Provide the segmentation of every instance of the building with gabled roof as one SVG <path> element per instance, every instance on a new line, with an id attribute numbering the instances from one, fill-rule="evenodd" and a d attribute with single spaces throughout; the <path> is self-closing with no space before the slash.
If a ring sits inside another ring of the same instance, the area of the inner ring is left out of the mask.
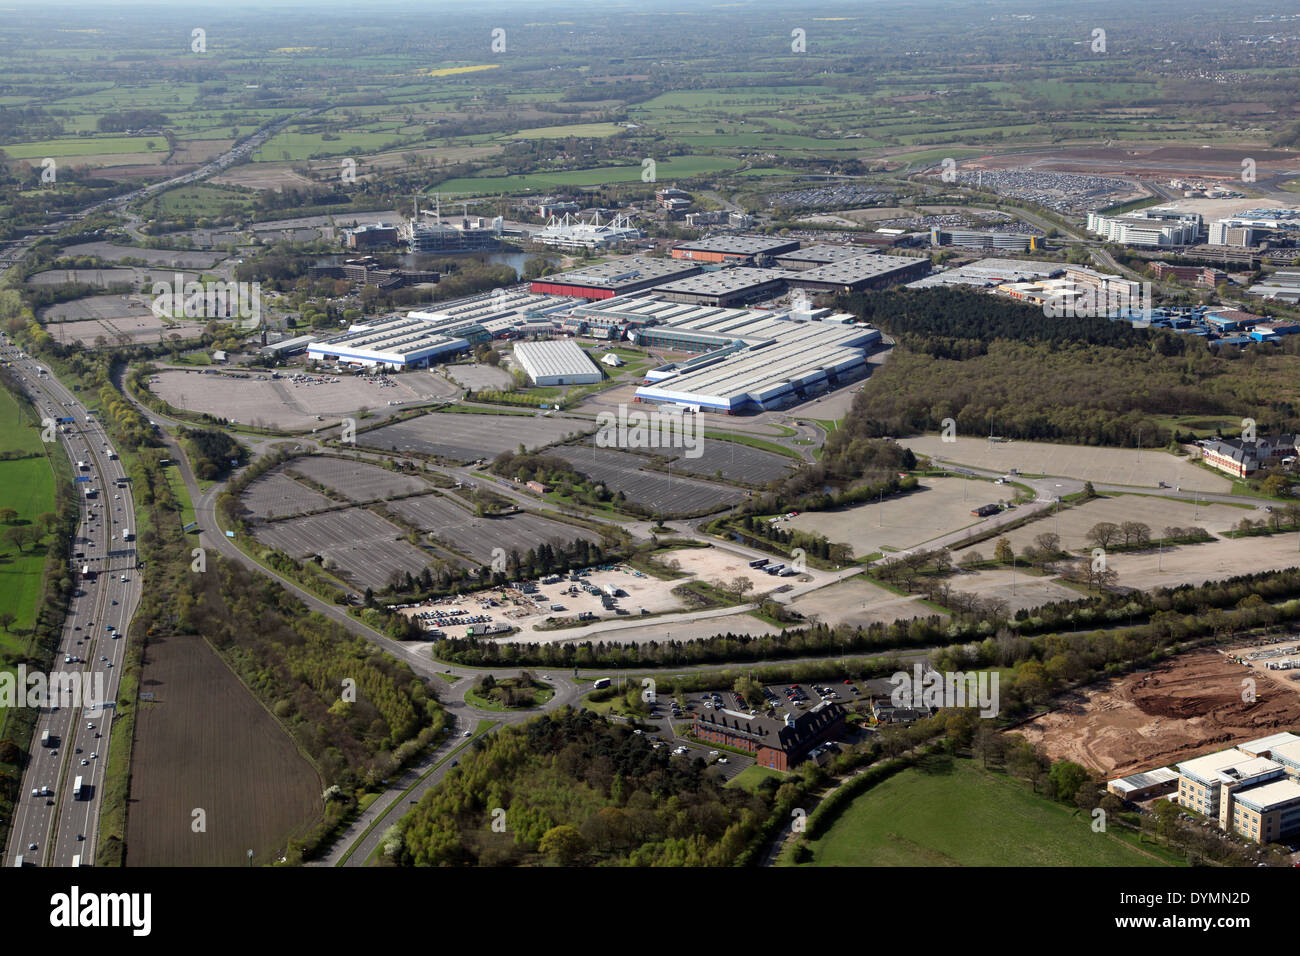
<path id="1" fill-rule="evenodd" d="M 695 714 L 694 735 L 702 741 L 721 744 L 752 753 L 758 766 L 784 771 L 801 763 L 816 746 L 841 735 L 845 727 L 846 713 L 843 707 L 831 700 L 819 704 L 799 715 L 788 713 L 780 718 L 755 716 L 727 709 L 706 711 Z"/>

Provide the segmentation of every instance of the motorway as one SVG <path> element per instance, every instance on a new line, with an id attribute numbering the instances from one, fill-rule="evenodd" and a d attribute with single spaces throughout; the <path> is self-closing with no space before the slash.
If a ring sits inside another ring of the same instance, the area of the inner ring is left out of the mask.
<path id="1" fill-rule="evenodd" d="M 43 365 L 21 355 L 5 338 L 0 351 L 44 418 L 74 417 L 57 435 L 70 460 L 89 465 L 77 474 L 91 478 L 73 486 L 80 497 L 80 519 L 75 539 L 70 544 L 70 559 L 89 568 L 94 580 L 79 580 L 54 659 L 55 672 L 78 673 L 98 696 L 97 680 L 102 681 L 103 697 L 92 706 L 50 706 L 41 708 L 10 833 L 6 862 L 12 863 L 21 855 L 25 865 L 71 866 L 77 856 L 83 865 L 94 863 L 101 799 L 113 729 L 113 707 L 127 648 L 129 623 L 143 592 L 134 545 L 122 535 L 134 529 L 133 497 L 121 461 L 109 458 L 108 438 L 101 422 L 87 420 L 87 412 L 75 395 L 51 376 L 38 374 Z M 76 777 L 84 778 L 80 800 L 73 792 Z M 51 747 L 39 746 L 45 730 L 51 733 Z M 89 500 L 82 489 L 97 490 L 97 497 Z"/>

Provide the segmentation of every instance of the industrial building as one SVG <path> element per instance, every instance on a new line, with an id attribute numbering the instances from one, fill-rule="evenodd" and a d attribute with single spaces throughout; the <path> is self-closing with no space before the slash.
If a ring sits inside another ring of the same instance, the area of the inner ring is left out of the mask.
<path id="1" fill-rule="evenodd" d="M 1022 260 L 999 258 L 987 258 L 953 268 L 937 270 L 922 278 L 907 284 L 907 288 L 917 289 L 944 286 L 969 286 L 988 289 L 1004 284 L 1026 282 L 1062 276 L 1066 270 L 1062 264 L 1048 261 Z"/>
<path id="2" fill-rule="evenodd" d="M 391 317 L 353 326 L 346 332 L 314 341 L 309 345 L 308 354 L 313 360 L 368 367 L 404 368 L 427 367 L 432 360 L 468 350 L 473 345 L 470 330 L 457 334 L 440 331 L 432 324 L 421 319 L 407 316 Z"/>
<path id="3" fill-rule="evenodd" d="M 754 716 L 730 709 L 709 710 L 695 714 L 693 731 L 698 740 L 732 747 L 754 754 L 756 765 L 782 771 L 789 770 L 807 758 L 812 750 L 820 744 L 838 737 L 845 729 L 846 713 L 843 707 L 832 701 L 823 701 L 802 714 L 788 714 L 781 718 Z"/>
<path id="4" fill-rule="evenodd" d="M 312 359 L 369 367 L 409 368 L 426 367 L 433 361 L 454 355 L 493 339 L 533 333 L 553 334 L 554 330 L 553 316 L 573 308 L 580 300 L 535 295 L 517 287 L 454 300 L 433 309 L 413 311 L 404 316 L 392 316 L 353 325 L 347 332 L 311 340 L 307 351 Z"/>
<path id="5" fill-rule="evenodd" d="M 859 258 L 875 251 L 848 244 L 840 244 L 822 243 L 808 246 L 775 256 L 775 262 L 778 267 L 789 270 L 805 270 L 849 259 Z"/>
<path id="6" fill-rule="evenodd" d="M 798 249 L 800 245 L 799 240 L 789 240 L 765 236 L 743 235 L 714 235 L 683 243 L 674 247 L 671 254 L 674 259 L 684 259 L 700 262 L 746 264 L 761 256 L 773 257 Z"/>
<path id="7" fill-rule="evenodd" d="M 1300 736 L 1283 732 L 1177 764 L 1180 785 L 1175 800 L 1179 805 L 1203 814 L 1224 830 L 1265 844 L 1294 838 L 1300 831 Z"/>
<path id="8" fill-rule="evenodd" d="M 696 274 L 702 271 L 700 266 L 667 259 L 633 256 L 540 278 L 531 282 L 530 291 L 538 294 L 568 296 L 586 299 L 605 299 L 651 288 L 664 283 Z"/>
<path id="9" fill-rule="evenodd" d="M 514 347 L 514 358 L 536 386 L 555 386 L 593 384 L 602 381 L 603 375 L 584 350 L 571 340 L 557 340 L 537 342 L 521 342 Z"/>
<path id="10" fill-rule="evenodd" d="M 669 363 L 646 372 L 646 383 L 635 391 L 636 400 L 731 414 L 747 411 L 786 407 L 836 388 L 865 374 L 867 353 L 883 340 L 879 331 L 853 322 L 853 316 L 824 309 L 778 312 L 685 306 L 655 298 L 615 302 L 616 311 L 626 320 L 637 311 L 642 321 L 629 321 L 632 340 L 641 347 L 702 352 L 690 359 Z"/>
<path id="11" fill-rule="evenodd" d="M 265 345 L 259 350 L 260 354 L 273 357 L 284 358 L 307 351 L 311 343 L 318 339 L 318 335 L 305 335 L 283 339 L 277 342 Z"/>
<path id="12" fill-rule="evenodd" d="M 1300 270 L 1292 269 L 1280 269 L 1267 276 L 1263 281 L 1249 287 L 1248 294 L 1264 298 L 1293 303 L 1300 302 Z"/>
<path id="13" fill-rule="evenodd" d="M 1013 299 L 1035 305 L 1052 307 L 1058 315 L 1117 315 L 1143 307 L 1150 310 L 1150 302 L 1142 299 L 1143 288 L 1140 283 L 1077 266 L 1068 266 L 1060 277 L 1024 282 L 1007 283 L 998 286 L 996 291 Z"/>
<path id="14" fill-rule="evenodd" d="M 1040 249 L 1042 237 L 1023 233 L 970 229 L 944 229 L 934 225 L 930 232 L 930 242 L 932 246 L 952 246 L 974 248 L 988 248 L 1018 251 L 1035 251 Z"/>
<path id="15" fill-rule="evenodd" d="M 1163 767 L 1149 771 L 1133 774 L 1108 782 L 1107 790 L 1121 799 L 1135 802 L 1169 794 L 1178 789 L 1179 774 L 1171 768 Z"/>
<path id="16" fill-rule="evenodd" d="M 784 291 L 787 279 L 794 274 L 783 270 L 735 267 L 701 273 L 655 286 L 653 291 L 663 298 L 678 302 L 720 306 L 735 305 L 773 297 Z"/>
<path id="17" fill-rule="evenodd" d="M 857 257 L 845 259 L 793 274 L 787 281 L 791 288 L 834 294 L 864 291 L 918 278 L 929 272 L 931 265 L 929 258 L 915 258 L 875 253 L 871 253 Z"/>
<path id="18" fill-rule="evenodd" d="M 1199 214 L 1152 208 L 1115 216 L 1106 216 L 1096 212 L 1088 213 L 1086 229 L 1106 239 L 1126 245 L 1148 247 L 1172 247 L 1196 244 L 1201 226 L 1201 218 Z"/>

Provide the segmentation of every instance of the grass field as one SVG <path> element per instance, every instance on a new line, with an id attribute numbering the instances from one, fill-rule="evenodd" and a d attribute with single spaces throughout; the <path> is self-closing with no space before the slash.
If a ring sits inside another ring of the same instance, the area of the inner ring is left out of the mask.
<path id="1" fill-rule="evenodd" d="M 178 467 L 172 466 L 163 470 L 173 494 L 181 506 L 180 522 L 183 528 L 196 520 L 196 513 Z"/>
<path id="2" fill-rule="evenodd" d="M 642 167 L 638 164 L 522 175 L 449 179 L 436 185 L 437 192 L 471 195 L 495 195 L 499 193 L 535 190 L 549 190 L 559 186 L 605 185 L 616 183 L 641 182 Z M 657 181 L 672 178 L 683 179 L 698 175 L 721 172 L 739 166 L 738 160 L 712 156 L 686 156 L 667 159 L 657 163 L 656 172 Z"/>
<path id="3" fill-rule="evenodd" d="M 603 138 L 622 132 L 624 128 L 615 123 L 592 123 L 590 124 L 577 124 L 526 129 L 509 135 L 506 139 L 551 139 L 571 137 Z"/>
<path id="4" fill-rule="evenodd" d="M 167 152 L 167 139 L 159 135 L 136 137 L 113 136 L 109 137 L 76 137 L 8 145 L 3 148 L 10 159 L 28 160 L 49 157 L 74 157 L 98 155 L 155 152 Z"/>
<path id="5" fill-rule="evenodd" d="M 771 778 L 781 780 L 785 777 L 784 773 L 769 768 L 753 765 L 748 767 L 726 783 L 726 787 L 745 789 L 750 792 L 754 792 L 763 779 Z"/>
<path id="6" fill-rule="evenodd" d="M 0 451 L 16 451 L 39 454 L 43 457 L 0 461 L 0 508 L 13 508 L 18 514 L 17 523 L 29 523 L 42 513 L 54 511 L 54 475 L 44 454 L 38 430 L 30 426 L 14 397 L 8 391 L 0 390 Z M 0 646 L 15 647 L 13 634 L 25 632 L 32 626 L 40 594 L 45 551 L 43 546 L 29 546 L 23 551 L 0 539 L 0 609 L 15 614 L 17 618 L 9 633 L 0 630 Z"/>
<path id="7" fill-rule="evenodd" d="M 809 843 L 814 866 L 1173 866 L 1176 862 L 1152 848 L 1139 846 L 1116 832 L 1093 833 L 1089 816 L 1035 795 L 1025 783 L 985 771 L 974 760 L 935 761 L 929 769 L 910 768 L 892 777 L 855 799 L 821 837 Z"/>

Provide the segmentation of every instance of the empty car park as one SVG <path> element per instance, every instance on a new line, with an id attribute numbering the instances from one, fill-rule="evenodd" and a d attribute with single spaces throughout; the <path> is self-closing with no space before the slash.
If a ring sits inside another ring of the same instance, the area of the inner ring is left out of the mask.
<path id="1" fill-rule="evenodd" d="M 369 502 L 429 490 L 430 486 L 418 477 L 396 473 L 373 464 L 326 456 L 308 456 L 296 459 L 286 465 L 286 471 L 303 476 L 331 489 L 355 502 Z"/>
<path id="2" fill-rule="evenodd" d="M 552 453 L 569 461 L 576 471 L 604 484 L 613 492 L 622 492 L 632 502 L 652 511 L 668 514 L 690 514 L 707 512 L 737 503 L 746 496 L 739 488 L 645 470 L 644 466 L 650 462 L 630 453 L 581 445 L 556 448 Z"/>
<path id="3" fill-rule="evenodd" d="M 531 450 L 592 430 L 596 426 L 584 420 L 538 415 L 494 415 L 443 413 L 431 413 L 413 419 L 362 433 L 357 436 L 357 444 L 372 448 L 424 454 L 465 462 L 517 450 L 521 444 Z"/>
<path id="4" fill-rule="evenodd" d="M 566 545 L 580 538 L 597 543 L 601 537 L 593 531 L 526 513 L 487 518 L 477 516 L 470 510 L 445 496 L 431 494 L 389 502 L 388 508 L 421 529 L 434 534 L 438 541 L 481 564 L 490 564 L 494 548 L 502 548 L 507 554 L 516 550 L 521 556 L 545 541 L 553 546 Z"/>
<path id="5" fill-rule="evenodd" d="M 390 583 L 395 573 L 417 574 L 431 562 L 433 556 L 402 541 L 403 530 L 361 507 L 318 515 L 288 519 L 260 526 L 254 533 L 260 543 L 281 549 L 298 560 L 317 555 L 337 564 L 338 571 L 360 588 L 382 589 Z"/>

